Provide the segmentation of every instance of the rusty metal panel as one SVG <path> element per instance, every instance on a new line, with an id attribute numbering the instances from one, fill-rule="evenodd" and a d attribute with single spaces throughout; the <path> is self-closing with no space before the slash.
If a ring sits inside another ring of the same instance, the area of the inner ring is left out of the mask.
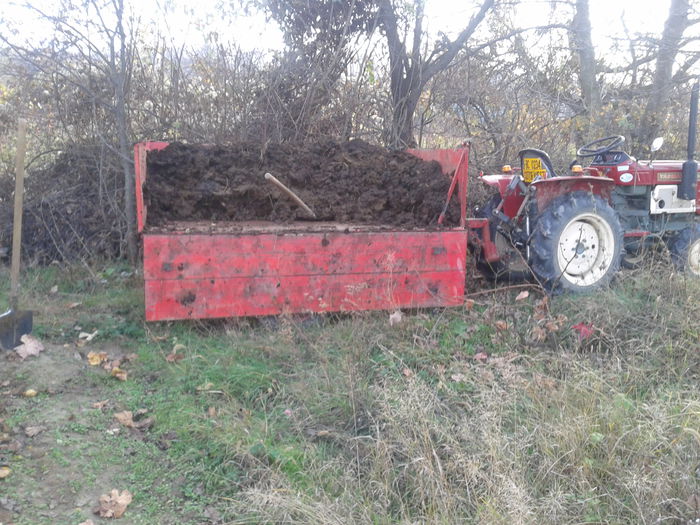
<path id="1" fill-rule="evenodd" d="M 139 234 L 143 231 L 146 225 L 147 209 L 143 196 L 143 186 L 146 180 L 147 174 L 147 153 L 150 151 L 163 149 L 170 144 L 167 142 L 142 142 L 134 145 L 135 188 L 136 196 L 137 226 Z"/>
<path id="2" fill-rule="evenodd" d="M 144 256 L 146 303 L 146 317 L 148 321 L 194 318 L 272 315 L 284 313 L 323 312 L 405 308 L 459 305 L 463 302 L 467 232 L 462 229 L 442 232 L 359 232 L 330 234 L 206 235 L 144 235 Z"/>
<path id="3" fill-rule="evenodd" d="M 447 242 L 448 232 L 365 232 L 359 233 L 320 233 L 241 235 L 147 235 L 144 244 L 144 279 L 199 279 L 233 277 L 261 277 L 273 275 L 299 275 L 400 272 L 450 271 L 456 267 L 456 260 L 463 260 L 460 244 Z M 453 239 L 463 235 L 452 234 Z"/>

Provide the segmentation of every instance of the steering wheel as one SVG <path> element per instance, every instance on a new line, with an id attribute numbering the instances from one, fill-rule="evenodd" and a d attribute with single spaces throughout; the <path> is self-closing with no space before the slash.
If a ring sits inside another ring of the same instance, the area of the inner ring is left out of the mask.
<path id="1" fill-rule="evenodd" d="M 577 152 L 577 156 L 582 157 L 590 157 L 605 153 L 617 147 L 625 142 L 625 137 L 621 135 L 614 135 L 604 138 L 598 139 L 579 148 Z M 595 146 L 599 146 L 597 150 Z"/>

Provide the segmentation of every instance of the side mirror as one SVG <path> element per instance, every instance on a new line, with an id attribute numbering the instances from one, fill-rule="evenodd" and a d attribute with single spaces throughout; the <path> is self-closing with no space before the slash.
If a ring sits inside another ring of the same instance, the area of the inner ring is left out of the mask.
<path id="1" fill-rule="evenodd" d="M 662 146 L 664 142 L 664 138 L 662 137 L 658 137 L 653 140 L 653 141 L 650 147 L 651 152 L 653 153 L 659 150 Z"/>

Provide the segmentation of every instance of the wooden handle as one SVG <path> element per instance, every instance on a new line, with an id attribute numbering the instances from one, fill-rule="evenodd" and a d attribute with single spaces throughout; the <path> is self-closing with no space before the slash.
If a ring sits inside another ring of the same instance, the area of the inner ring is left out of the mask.
<path id="1" fill-rule="evenodd" d="M 19 290 L 20 257 L 21 251 L 22 218 L 24 186 L 26 142 L 26 132 L 27 124 L 25 120 L 19 120 L 16 153 L 16 173 L 14 207 L 12 255 L 11 266 L 11 278 L 10 305 L 12 310 L 16 310 Z"/>
<path id="2" fill-rule="evenodd" d="M 292 190 L 285 185 L 270 173 L 266 173 L 264 176 L 266 180 L 271 182 L 286 194 L 298 205 L 308 213 L 312 218 L 316 218 L 315 213 L 302 201 L 300 197 L 295 194 Z"/>

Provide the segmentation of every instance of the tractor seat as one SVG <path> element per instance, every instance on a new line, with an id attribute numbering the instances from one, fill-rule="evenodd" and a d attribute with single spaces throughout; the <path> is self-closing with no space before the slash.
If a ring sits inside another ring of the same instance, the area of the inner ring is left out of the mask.
<path id="1" fill-rule="evenodd" d="M 521 172 L 524 182 L 529 184 L 537 180 L 549 178 L 558 176 L 554 169 L 551 161 L 547 153 L 541 150 L 533 148 L 526 148 L 518 152 L 521 166 Z"/>

